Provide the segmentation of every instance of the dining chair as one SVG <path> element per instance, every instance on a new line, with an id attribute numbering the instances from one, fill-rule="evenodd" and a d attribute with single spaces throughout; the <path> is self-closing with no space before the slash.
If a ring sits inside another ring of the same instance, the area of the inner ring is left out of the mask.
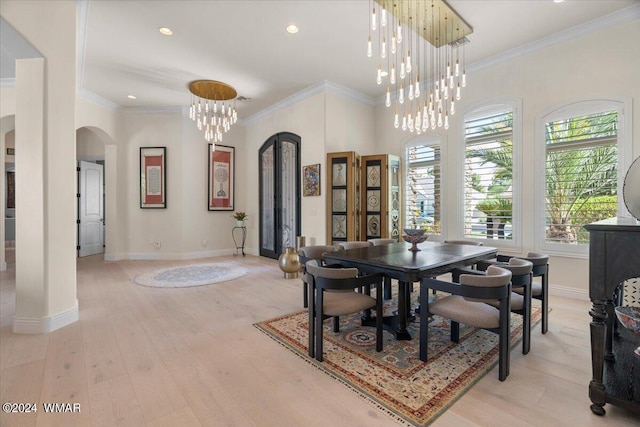
<path id="1" fill-rule="evenodd" d="M 335 246 L 323 245 L 315 245 L 311 246 L 305 246 L 298 249 L 298 254 L 302 268 L 302 273 L 301 279 L 303 283 L 303 307 L 308 308 L 308 279 L 306 273 L 306 263 L 311 260 L 319 260 L 321 264 L 324 264 L 323 257 L 323 253 L 332 252 L 338 250 Z"/>
<path id="2" fill-rule="evenodd" d="M 532 308 L 531 303 L 532 293 L 531 289 L 532 283 L 532 275 L 533 263 L 524 259 L 514 258 L 510 258 L 508 262 L 498 262 L 492 265 L 500 267 L 510 271 L 512 274 L 511 282 L 512 290 L 510 298 L 511 312 L 521 315 L 523 319 L 523 327 L 522 354 L 528 354 L 530 350 L 531 336 L 531 316 Z M 479 263 L 478 270 L 468 270 L 473 274 L 482 274 L 486 270 L 487 265 L 483 263 Z M 494 306 L 498 306 L 496 301 L 489 301 L 488 303 Z"/>
<path id="3" fill-rule="evenodd" d="M 479 269 L 483 263 L 487 265 L 499 262 L 506 262 L 515 257 L 529 261 L 533 263 L 532 277 L 540 277 L 540 281 L 533 281 L 531 287 L 532 298 L 541 301 L 542 314 L 541 329 L 542 335 L 548 331 L 548 307 L 549 297 L 548 292 L 549 266 L 548 261 L 550 257 L 546 254 L 534 252 L 528 252 L 526 256 L 518 256 L 498 254 L 495 261 L 482 261 L 478 262 Z M 515 288 L 515 292 L 521 293 L 521 290 Z"/>
<path id="4" fill-rule="evenodd" d="M 419 356 L 421 361 L 427 361 L 427 351 L 430 316 L 437 315 L 450 320 L 451 334 L 451 341 L 459 342 L 459 323 L 473 327 L 485 329 L 499 335 L 499 380 L 504 381 L 509 374 L 509 368 L 510 300 L 512 275 L 510 271 L 496 266 L 489 266 L 485 275 L 471 274 L 459 274 L 459 283 L 445 281 L 429 278 L 421 279 L 420 295 L 422 303 L 420 307 L 420 346 Z M 452 294 L 429 303 L 428 293 L 430 288 Z M 498 303 L 497 308 L 485 302 L 497 299 Z"/>
<path id="5" fill-rule="evenodd" d="M 374 246 L 379 246 L 388 244 L 397 243 L 398 241 L 397 239 L 387 238 L 375 238 L 373 239 L 368 239 L 367 241 L 371 243 Z"/>
<path id="6" fill-rule="evenodd" d="M 309 356 L 321 362 L 323 358 L 323 321 L 327 318 L 333 317 L 333 332 L 339 332 L 340 316 L 356 313 L 374 308 L 376 312 L 376 351 L 380 352 L 383 348 L 383 315 L 382 292 L 382 275 L 378 273 L 359 277 L 357 268 L 334 268 L 322 267 L 316 259 L 307 262 L 306 269 L 309 280 L 308 286 L 309 290 Z M 376 294 L 375 298 L 371 297 L 368 291 L 373 284 L 375 286 Z M 366 288 L 366 293 L 355 292 L 355 288 Z"/>
<path id="7" fill-rule="evenodd" d="M 336 245 L 338 248 L 346 250 L 353 249 L 370 247 L 374 244 L 368 241 L 349 241 L 347 242 L 337 242 Z"/>

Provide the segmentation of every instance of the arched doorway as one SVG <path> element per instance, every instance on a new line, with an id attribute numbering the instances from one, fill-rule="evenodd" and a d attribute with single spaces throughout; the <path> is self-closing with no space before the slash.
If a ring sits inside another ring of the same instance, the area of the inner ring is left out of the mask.
<path id="1" fill-rule="evenodd" d="M 259 192 L 260 208 L 259 231 L 260 255 L 276 259 L 286 246 L 295 247 L 296 237 L 300 235 L 301 228 L 300 197 L 301 182 L 300 173 L 300 136 L 291 133 L 283 132 L 274 135 L 268 139 L 259 150 Z"/>

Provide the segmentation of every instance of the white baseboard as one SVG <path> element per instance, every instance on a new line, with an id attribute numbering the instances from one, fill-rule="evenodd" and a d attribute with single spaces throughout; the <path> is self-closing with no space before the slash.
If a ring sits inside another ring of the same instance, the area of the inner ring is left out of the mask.
<path id="1" fill-rule="evenodd" d="M 583 301 L 590 301 L 588 290 L 574 288 L 565 286 L 555 285 L 549 284 L 549 295 L 556 295 L 568 298 L 575 299 Z"/>
<path id="2" fill-rule="evenodd" d="M 76 298 L 75 306 L 70 309 L 54 315 L 40 318 L 28 317 L 22 317 L 14 316 L 13 332 L 20 334 L 40 334 L 54 331 L 77 321 L 79 317 L 78 302 Z"/>
<path id="3" fill-rule="evenodd" d="M 231 255 L 235 253 L 235 249 L 218 249 L 220 250 L 201 251 L 197 251 L 185 253 L 131 253 L 127 254 L 126 259 L 135 260 L 183 260 L 205 258 Z M 246 248 L 244 253 L 247 253 Z"/>

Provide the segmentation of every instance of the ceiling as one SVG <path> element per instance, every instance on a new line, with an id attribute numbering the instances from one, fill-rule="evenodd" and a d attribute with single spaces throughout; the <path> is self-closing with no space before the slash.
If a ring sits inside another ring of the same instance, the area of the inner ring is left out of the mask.
<path id="1" fill-rule="evenodd" d="M 250 99 L 237 103 L 239 118 L 246 118 L 319 82 L 328 81 L 375 99 L 383 95 L 385 89 L 375 83 L 376 61 L 366 56 L 370 0 L 214 1 L 149 1 L 79 1 L 79 30 L 80 88 L 122 107 L 153 108 L 180 107 L 188 104 L 190 97 L 187 86 L 190 81 L 201 79 L 221 80 L 236 88 L 239 95 Z M 475 29 L 466 48 L 467 69 L 498 59 L 503 55 L 556 34 L 616 12 L 638 14 L 638 0 L 568 0 L 558 4 L 551 0 L 514 1 L 450 0 L 450 5 Z M 20 57 L 7 47 L 2 37 L 2 77 L 8 77 L 6 53 Z M 301 30 L 296 34 L 288 34 L 284 28 L 294 22 Z M 173 36 L 163 36 L 157 29 L 162 26 L 172 28 Z M 136 100 L 129 99 L 127 95 L 136 95 Z"/>

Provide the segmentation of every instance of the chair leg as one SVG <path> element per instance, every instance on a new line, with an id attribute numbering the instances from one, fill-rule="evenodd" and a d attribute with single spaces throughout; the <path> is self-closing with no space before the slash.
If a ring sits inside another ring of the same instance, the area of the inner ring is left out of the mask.
<path id="1" fill-rule="evenodd" d="M 315 347 L 315 353 L 316 360 L 323 362 L 323 317 L 322 313 L 323 303 L 323 292 L 319 291 L 317 292 L 316 303 L 316 327 L 315 336 L 316 340 Z"/>
<path id="2" fill-rule="evenodd" d="M 549 267 L 547 264 L 547 271 L 542 277 L 542 325 L 541 330 L 543 334 L 546 334 L 548 330 L 548 271 Z"/>
<path id="3" fill-rule="evenodd" d="M 420 319 L 419 346 L 419 356 L 420 360 L 426 362 L 427 360 L 428 334 L 428 287 L 421 285 L 420 288 Z"/>
<path id="4" fill-rule="evenodd" d="M 315 356 L 315 305 L 314 292 L 316 292 L 312 289 L 309 291 L 308 289 L 307 295 L 311 296 L 308 306 L 309 319 L 308 326 L 309 330 L 308 345 L 308 351 L 309 357 L 314 358 Z M 307 289 L 312 286 L 310 282 L 309 284 L 305 284 L 305 288 Z"/>
<path id="5" fill-rule="evenodd" d="M 339 316 L 335 316 L 334 318 L 333 316 L 333 332 L 338 333 L 339 331 Z"/>
<path id="6" fill-rule="evenodd" d="M 303 282 L 303 308 L 308 308 L 308 289 L 307 284 Z"/>
<path id="7" fill-rule="evenodd" d="M 524 293 L 523 298 L 524 298 L 522 314 L 523 316 L 523 333 L 522 354 L 528 354 L 530 350 L 531 340 L 531 310 L 532 312 L 531 303 L 531 284 L 530 284 L 524 288 Z"/>
<path id="8" fill-rule="evenodd" d="M 451 321 L 451 341 L 457 343 L 459 342 L 459 323 L 457 322 Z"/>
<path id="9" fill-rule="evenodd" d="M 501 314 L 501 319 L 499 329 L 499 380 L 504 382 L 509 374 L 510 358 L 510 350 L 509 346 L 510 334 L 510 312 L 509 307 L 504 307 L 500 306 Z"/>
<path id="10" fill-rule="evenodd" d="M 383 301 L 382 290 L 380 285 L 378 282 L 376 292 L 376 351 L 380 352 L 383 348 L 383 306 L 382 299 Z"/>

